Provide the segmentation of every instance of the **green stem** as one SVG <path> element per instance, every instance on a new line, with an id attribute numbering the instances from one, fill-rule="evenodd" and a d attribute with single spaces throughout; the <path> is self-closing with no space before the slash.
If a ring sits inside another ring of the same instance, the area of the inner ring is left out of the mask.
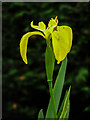
<path id="1" fill-rule="evenodd" d="M 55 106 L 55 102 L 54 95 L 52 87 L 52 81 L 50 80 L 48 80 L 49 88 L 51 99 L 53 107 L 53 111 L 55 116 L 55 118 L 57 118 L 56 107 Z"/>

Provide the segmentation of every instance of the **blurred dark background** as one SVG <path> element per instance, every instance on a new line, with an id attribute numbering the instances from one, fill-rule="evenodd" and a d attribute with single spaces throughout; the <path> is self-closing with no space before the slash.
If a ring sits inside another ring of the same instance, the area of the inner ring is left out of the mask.
<path id="1" fill-rule="evenodd" d="M 73 31 L 73 45 L 71 51 L 68 55 L 68 62 L 66 74 L 65 84 L 63 90 L 62 99 L 66 91 L 70 84 L 72 86 L 70 100 L 71 104 L 70 111 L 70 116 L 69 120 L 88 118 L 90 113 L 90 104 L 89 106 L 90 98 L 90 93 L 89 78 L 88 67 L 90 64 L 90 59 L 88 56 L 89 47 L 88 49 L 88 41 L 90 38 L 90 33 L 89 20 L 90 14 L 89 3 L 79 3 L 81 2 L 75 3 L 56 3 L 50 2 L 44 3 L 29 3 L 19 2 L 7 3 L 2 3 L 2 33 L 3 41 L 2 39 L 3 61 L 2 67 L 3 73 L 3 119 L 9 120 L 12 119 L 26 119 L 24 120 L 31 119 L 37 119 L 38 113 L 41 108 L 43 109 L 45 114 L 48 105 L 49 99 L 49 95 L 48 86 L 46 78 L 45 67 L 44 56 L 46 45 L 46 41 L 40 36 L 32 36 L 29 41 L 28 48 L 28 58 L 29 64 L 25 65 L 21 58 L 19 50 L 19 45 L 22 35 L 29 31 L 35 31 L 30 27 L 30 23 L 33 19 L 35 25 L 37 25 L 39 21 L 43 21 L 47 25 L 49 20 L 58 16 L 59 25 L 67 25 L 71 27 Z M 55 63 L 55 67 L 53 79 L 55 80 L 60 66 Z"/>

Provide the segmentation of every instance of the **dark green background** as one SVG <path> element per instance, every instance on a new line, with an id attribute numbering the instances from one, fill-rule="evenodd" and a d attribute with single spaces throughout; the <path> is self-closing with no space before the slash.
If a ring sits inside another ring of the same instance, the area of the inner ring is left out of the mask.
<path id="1" fill-rule="evenodd" d="M 29 31 L 33 31 L 35 30 L 30 27 L 30 23 L 33 19 L 35 25 L 37 25 L 39 21 L 43 21 L 47 25 L 49 20 L 52 18 L 56 18 L 54 17 L 58 15 L 59 25 L 67 25 L 71 27 L 73 31 L 73 43 L 71 51 L 68 55 L 68 63 L 67 67 L 65 84 L 63 90 L 62 98 L 64 97 L 65 91 L 69 86 L 70 85 L 72 86 L 70 100 L 71 104 L 70 113 L 70 120 L 85 118 L 87 118 L 90 113 L 89 98 L 90 100 L 90 91 L 89 80 L 88 67 L 90 64 L 90 59 L 88 56 L 88 52 L 89 50 L 88 45 L 88 41 L 90 38 L 89 16 L 90 14 L 89 3 L 55 3 L 51 2 L 43 3 L 27 3 L 21 2 L 22 3 L 17 2 L 11 3 L 6 2 L 8 3 L 2 3 L 2 25 L 3 33 L 2 35 L 3 39 L 2 43 L 3 57 L 3 93 L 3 119 L 5 118 L 6 120 L 15 119 L 25 119 L 25 120 L 34 118 L 37 119 L 38 113 L 41 108 L 45 109 L 44 110 L 44 115 L 45 113 L 48 105 L 49 99 L 49 95 L 48 86 L 46 78 L 45 63 L 44 58 L 46 46 L 46 42 L 42 37 L 38 36 L 32 36 L 29 41 L 28 48 L 28 58 L 29 64 L 25 65 L 21 58 L 19 50 L 19 45 L 22 35 Z M 55 67 L 53 79 L 55 81 L 60 65 L 55 64 Z"/>

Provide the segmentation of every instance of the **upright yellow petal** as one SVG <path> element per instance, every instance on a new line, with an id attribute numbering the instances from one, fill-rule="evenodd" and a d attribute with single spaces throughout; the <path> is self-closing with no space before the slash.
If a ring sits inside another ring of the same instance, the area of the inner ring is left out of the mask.
<path id="1" fill-rule="evenodd" d="M 48 27 L 57 26 L 58 22 L 57 15 L 55 19 L 51 18 L 51 19 L 48 24 Z"/>
<path id="2" fill-rule="evenodd" d="M 51 34 L 48 28 L 47 28 L 45 32 L 44 31 L 45 37 L 46 40 L 51 39 Z"/>
<path id="3" fill-rule="evenodd" d="M 51 34 L 56 26 L 57 27 L 58 22 L 57 15 L 55 19 L 51 18 L 51 20 L 49 21 L 47 29 L 48 29 Z"/>
<path id="4" fill-rule="evenodd" d="M 43 32 L 46 30 L 46 26 L 42 21 L 38 23 L 38 26 L 34 25 L 33 24 L 33 20 L 31 23 L 31 27 L 35 29 L 39 30 Z"/>
<path id="5" fill-rule="evenodd" d="M 38 31 L 33 31 L 35 32 L 29 32 L 23 35 L 20 42 L 20 53 L 23 60 L 27 65 L 27 55 L 26 57 L 27 51 L 27 46 L 29 37 L 31 37 L 33 35 L 40 35 L 44 37 L 45 39 L 45 37 L 42 33 Z"/>
<path id="6" fill-rule="evenodd" d="M 38 25 L 41 29 L 41 30 L 45 31 L 46 30 L 46 26 L 43 22 L 39 22 Z"/>
<path id="7" fill-rule="evenodd" d="M 56 31 L 52 32 L 52 42 L 54 54 L 58 64 L 61 62 L 59 61 L 62 61 L 66 56 L 69 51 L 70 51 L 72 43 L 72 34 L 69 29 L 69 27 L 63 26 L 65 27 L 65 31 L 63 27 L 58 27 L 58 30 L 57 28 L 58 31 Z"/>
<path id="8" fill-rule="evenodd" d="M 58 25 L 58 20 L 56 15 L 55 20 Z"/>

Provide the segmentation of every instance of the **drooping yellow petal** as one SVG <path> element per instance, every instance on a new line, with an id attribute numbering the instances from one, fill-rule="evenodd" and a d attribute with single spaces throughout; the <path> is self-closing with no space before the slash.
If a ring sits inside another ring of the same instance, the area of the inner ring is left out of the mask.
<path id="1" fill-rule="evenodd" d="M 35 29 L 39 30 L 43 32 L 46 30 L 46 26 L 43 22 L 39 22 L 38 25 L 39 26 L 33 25 L 33 20 L 31 23 L 31 27 Z"/>
<path id="2" fill-rule="evenodd" d="M 57 31 L 52 32 L 52 42 L 54 54 L 58 64 L 60 63 L 60 61 L 64 60 L 64 59 L 69 51 L 70 51 L 72 43 L 72 35 L 71 37 L 72 33 L 68 30 L 69 28 L 65 26 L 63 27 L 66 27 L 67 30 L 62 30 L 65 28 L 62 27 L 57 29 L 59 30 Z"/>
<path id="3" fill-rule="evenodd" d="M 67 42 L 68 46 L 67 44 L 68 48 L 68 53 L 70 51 L 72 44 L 72 42 L 73 36 L 71 27 L 67 26 L 57 26 L 57 31 L 60 31 L 64 37 L 66 42 Z"/>
<path id="4" fill-rule="evenodd" d="M 27 65 L 27 55 L 26 57 L 27 51 L 27 46 L 29 37 L 31 37 L 33 35 L 40 35 L 44 37 L 45 39 L 45 37 L 42 33 L 38 31 L 33 31 L 35 32 L 29 32 L 23 35 L 20 42 L 20 53 L 23 60 Z"/>

